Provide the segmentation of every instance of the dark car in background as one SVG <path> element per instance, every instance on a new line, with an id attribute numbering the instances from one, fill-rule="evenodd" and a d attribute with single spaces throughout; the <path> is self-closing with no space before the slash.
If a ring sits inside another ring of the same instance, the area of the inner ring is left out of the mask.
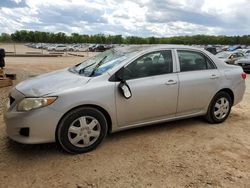
<path id="1" fill-rule="evenodd" d="M 204 49 L 215 55 L 217 54 L 217 50 L 216 47 L 205 47 Z"/>
<path id="2" fill-rule="evenodd" d="M 239 65 L 240 66 L 241 66 L 244 71 L 245 72 L 250 73 L 250 58 L 243 58 L 245 59 L 240 59 L 236 61 L 235 60 L 235 64 Z"/>
<path id="3" fill-rule="evenodd" d="M 97 52 L 104 52 L 106 50 L 105 46 L 101 44 L 97 44 L 95 47 L 94 51 Z"/>
<path id="4" fill-rule="evenodd" d="M 99 44 L 94 44 L 89 46 L 89 51 L 92 52 L 104 52 L 104 51 L 109 49 L 113 47 L 109 45 Z"/>

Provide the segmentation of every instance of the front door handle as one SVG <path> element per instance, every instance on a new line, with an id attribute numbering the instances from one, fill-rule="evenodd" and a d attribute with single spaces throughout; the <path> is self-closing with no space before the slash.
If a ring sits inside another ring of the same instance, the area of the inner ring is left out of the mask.
<path id="1" fill-rule="evenodd" d="M 214 74 L 210 76 L 210 79 L 215 79 L 219 78 L 219 76 L 215 74 Z"/>
<path id="2" fill-rule="evenodd" d="M 169 80 L 164 84 L 167 85 L 172 85 L 177 84 L 177 81 L 175 80 L 171 80 L 173 79 Z"/>

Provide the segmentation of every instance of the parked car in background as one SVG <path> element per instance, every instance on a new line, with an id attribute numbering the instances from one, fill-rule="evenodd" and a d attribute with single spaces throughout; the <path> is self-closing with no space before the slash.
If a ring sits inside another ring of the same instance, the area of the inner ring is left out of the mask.
<path id="1" fill-rule="evenodd" d="M 107 45 L 101 44 L 93 44 L 95 45 L 90 45 L 89 47 L 89 51 L 94 52 L 104 52 L 106 50 L 111 48 L 112 47 Z"/>
<path id="2" fill-rule="evenodd" d="M 113 44 L 107 44 L 104 46 L 106 50 L 108 50 L 115 47 Z"/>
<path id="3" fill-rule="evenodd" d="M 97 52 L 104 52 L 106 50 L 105 45 L 101 44 L 97 44 L 94 48 L 94 51 Z"/>
<path id="4" fill-rule="evenodd" d="M 227 50 L 229 51 L 233 51 L 238 50 L 242 48 L 241 45 L 232 45 L 234 46 L 229 46 Z"/>
<path id="5" fill-rule="evenodd" d="M 245 58 L 244 54 L 240 52 L 232 52 L 224 51 L 222 52 L 221 52 L 217 54 L 216 53 L 216 57 L 217 57 L 225 62 L 225 63 L 230 64 L 234 64 L 236 60 L 238 60 L 244 58 Z"/>
<path id="6" fill-rule="evenodd" d="M 41 44 L 43 43 L 38 43 L 34 46 L 36 47 L 34 48 L 41 49 L 43 45 Z"/>
<path id="7" fill-rule="evenodd" d="M 75 45 L 74 47 L 74 51 L 77 52 L 81 51 L 82 45 Z"/>
<path id="8" fill-rule="evenodd" d="M 67 46 L 65 45 L 58 45 L 55 47 L 55 51 L 67 51 Z"/>
<path id="9" fill-rule="evenodd" d="M 216 53 L 217 55 L 217 51 L 216 47 L 205 47 L 204 49 L 215 55 Z"/>
<path id="10" fill-rule="evenodd" d="M 47 50 L 50 51 L 55 51 L 56 47 L 56 46 L 57 45 L 53 44 L 49 46 L 48 46 Z"/>
<path id="11" fill-rule="evenodd" d="M 236 51 L 243 53 L 245 56 L 250 56 L 250 49 L 240 49 Z"/>
<path id="12" fill-rule="evenodd" d="M 89 45 L 87 44 L 82 44 L 81 47 L 80 51 L 85 52 L 89 51 Z"/>
<path id="13" fill-rule="evenodd" d="M 81 47 L 81 45 L 79 44 L 74 44 L 76 45 L 72 45 L 68 46 L 68 51 L 73 51 L 77 52 L 80 51 Z"/>
<path id="14" fill-rule="evenodd" d="M 250 57 L 246 58 L 240 59 L 236 61 L 235 60 L 235 64 L 241 66 L 242 67 L 244 71 L 249 73 L 250 71 Z"/>
<path id="15" fill-rule="evenodd" d="M 89 46 L 89 50 L 90 52 L 94 52 L 95 50 L 95 46 L 98 44 L 90 44 Z"/>
<path id="16" fill-rule="evenodd" d="M 169 121 L 197 116 L 204 116 L 209 123 L 220 123 L 226 120 L 230 112 L 232 106 L 237 104 L 242 100 L 245 90 L 245 81 L 246 75 L 240 66 L 224 64 L 214 56 L 202 49 L 185 46 L 173 45 L 157 45 L 155 46 L 135 46 L 115 48 L 96 55 L 70 68 L 38 76 L 20 83 L 14 87 L 10 93 L 4 118 L 7 128 L 7 133 L 10 138 L 20 143 L 33 144 L 52 142 L 56 142 L 66 151 L 72 153 L 81 153 L 93 150 L 102 142 L 108 132 L 114 132 L 146 125 Z"/>

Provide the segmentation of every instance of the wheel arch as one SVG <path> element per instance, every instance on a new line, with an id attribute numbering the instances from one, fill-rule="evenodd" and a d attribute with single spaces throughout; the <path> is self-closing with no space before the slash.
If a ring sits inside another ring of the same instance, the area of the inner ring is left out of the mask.
<path id="1" fill-rule="evenodd" d="M 86 104 L 84 105 L 80 105 L 73 108 L 72 108 L 63 114 L 63 115 L 60 119 L 57 125 L 55 134 L 57 134 L 58 127 L 61 122 L 66 115 L 70 112 L 76 109 L 84 107 L 91 107 L 96 109 L 100 111 L 105 117 L 107 121 L 108 127 L 108 131 L 109 133 L 112 132 L 112 121 L 111 117 L 107 111 L 103 108 L 97 105 L 90 104 Z"/>
<path id="2" fill-rule="evenodd" d="M 231 98 L 232 102 L 232 106 L 234 103 L 234 94 L 232 90 L 228 88 L 224 88 L 224 89 L 219 90 L 216 94 L 220 92 L 224 92 L 228 93 Z"/>

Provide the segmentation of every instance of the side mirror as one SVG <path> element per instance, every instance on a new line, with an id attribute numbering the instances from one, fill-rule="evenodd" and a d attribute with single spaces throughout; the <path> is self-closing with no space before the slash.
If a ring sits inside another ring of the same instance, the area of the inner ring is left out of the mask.
<path id="1" fill-rule="evenodd" d="M 132 96 L 132 94 L 130 88 L 126 82 L 127 81 L 121 81 L 119 85 L 118 86 L 120 93 L 127 99 L 131 98 Z"/>
<path id="2" fill-rule="evenodd" d="M 122 68 L 117 72 L 116 72 L 115 76 L 115 80 L 117 81 L 121 81 L 120 82 L 118 86 L 119 91 L 123 97 L 124 96 L 127 100 L 128 99 L 132 97 L 132 93 L 129 86 L 128 85 L 126 81 L 123 76 L 124 71 L 124 67 Z"/>

